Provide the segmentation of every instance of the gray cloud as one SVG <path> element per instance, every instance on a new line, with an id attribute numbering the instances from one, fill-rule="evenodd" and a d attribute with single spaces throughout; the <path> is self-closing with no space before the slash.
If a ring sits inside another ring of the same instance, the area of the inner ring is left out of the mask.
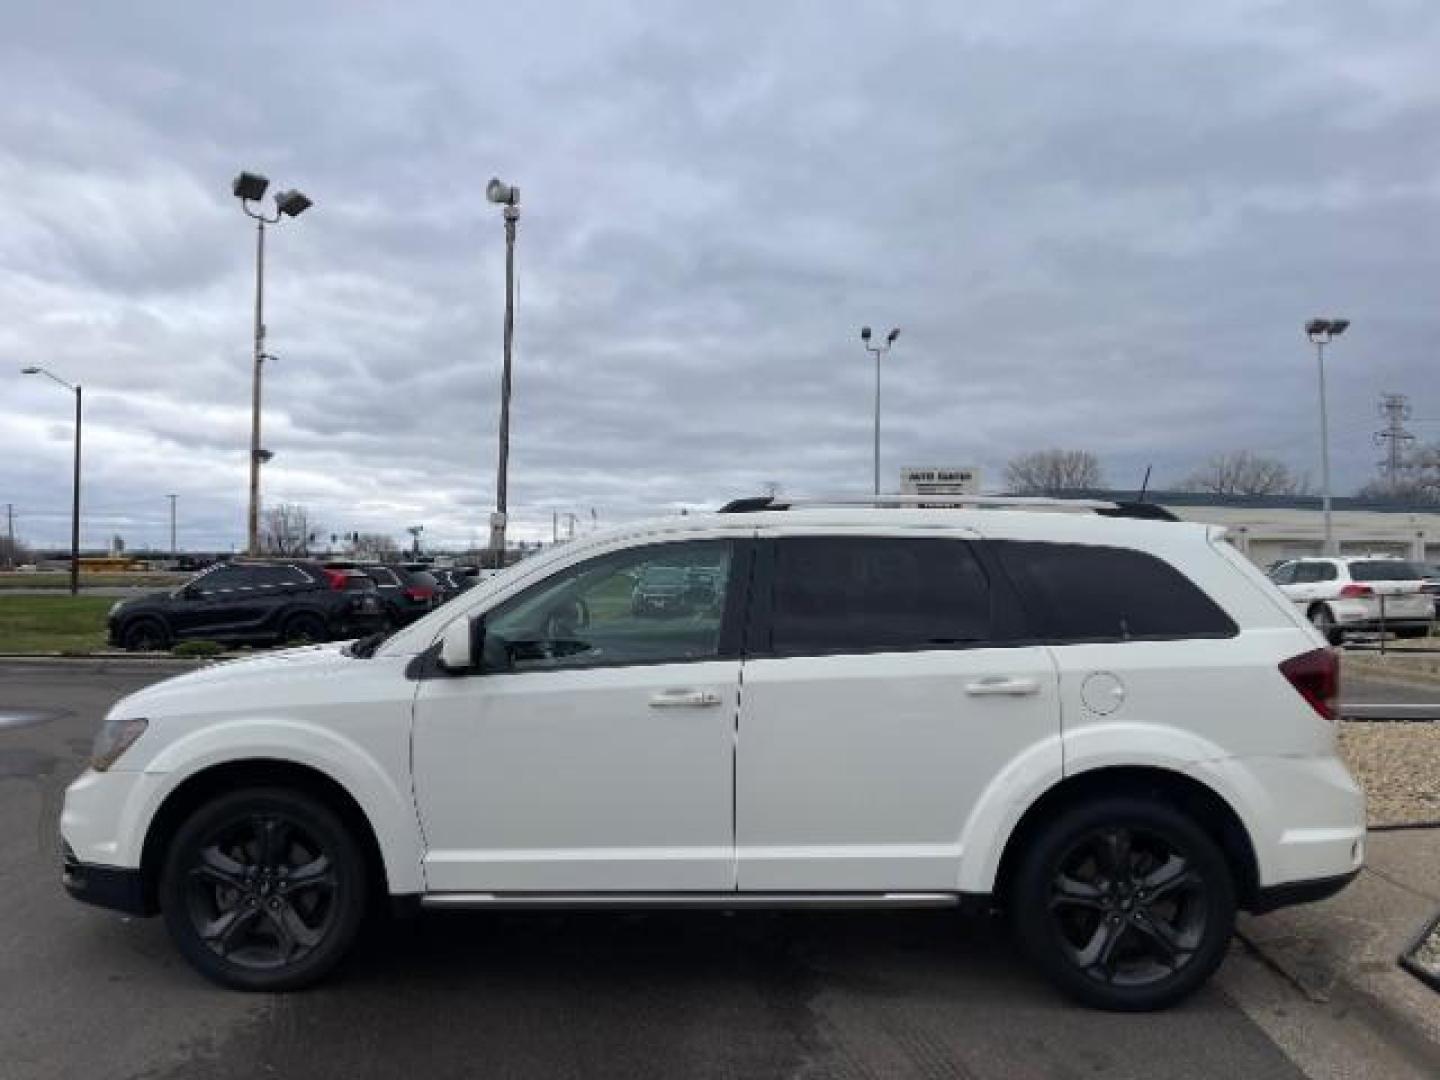
<path id="1" fill-rule="evenodd" d="M 227 191 L 242 166 L 311 192 L 317 209 L 271 234 L 266 408 L 267 498 L 305 501 L 328 528 L 399 531 L 414 522 L 448 543 L 482 537 L 493 494 L 503 260 L 500 222 L 480 190 L 494 172 L 524 189 L 511 506 L 521 536 L 546 536 L 554 509 L 618 519 L 709 504 L 778 480 L 790 490 L 868 490 L 872 369 L 855 336 L 860 323 L 905 327 L 885 370 L 885 470 L 921 463 L 980 464 L 996 482 L 1009 455 L 1044 444 L 1094 448 L 1115 483 L 1174 479 L 1216 449 L 1248 447 L 1314 469 L 1314 368 L 1298 326 L 1311 313 L 1340 310 L 1356 324 L 1331 355 L 1336 479 L 1354 487 L 1372 471 L 1375 398 L 1386 389 L 1412 394 L 1422 435 L 1439 435 L 1440 401 L 1430 383 L 1440 90 L 1432 75 L 1440 18 L 1426 3 L 1219 3 L 1187 8 L 1058 2 L 1045 4 L 755 5 L 252 5 L 243 15 L 199 5 L 31 5 L 11 16 L 0 54 L 12 86 L 0 117 L 0 357 L 46 365 L 87 386 L 87 543 L 121 531 L 132 544 L 165 542 L 168 491 L 180 491 L 185 543 L 225 547 L 243 536 L 253 234 Z M 8 376 L 0 381 L 1 488 L 30 540 L 58 543 L 67 533 L 69 424 L 58 387 Z"/>

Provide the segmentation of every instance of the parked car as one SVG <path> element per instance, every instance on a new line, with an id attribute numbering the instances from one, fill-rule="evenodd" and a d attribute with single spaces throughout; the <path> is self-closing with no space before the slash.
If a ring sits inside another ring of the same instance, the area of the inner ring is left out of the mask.
<path id="1" fill-rule="evenodd" d="M 1406 638 L 1426 635 L 1435 617 L 1435 600 L 1427 568 L 1389 555 L 1298 558 L 1274 568 L 1269 577 L 1289 600 L 1296 605 L 1332 644 L 1340 644 L 1347 633 L 1356 631 L 1375 632 L 1384 629 Z"/>
<path id="2" fill-rule="evenodd" d="M 108 613 L 108 640 L 111 645 L 137 651 L 165 649 L 180 640 L 197 639 L 229 643 L 271 644 L 298 641 L 319 642 L 368 634 L 382 626 L 382 611 L 375 592 L 351 591 L 317 563 L 304 560 L 280 560 L 218 563 L 173 591 L 159 592 L 117 602 Z"/>
<path id="3" fill-rule="evenodd" d="M 476 585 L 479 581 L 474 568 L 458 567 L 447 567 L 445 568 L 430 568 L 429 573 L 436 580 L 440 593 L 441 602 L 445 602 Z"/>
<path id="4" fill-rule="evenodd" d="M 662 565 L 648 565 L 638 574 L 631 596 L 631 611 L 638 616 L 681 614 L 690 609 L 688 572 L 685 567 Z"/>
<path id="5" fill-rule="evenodd" d="M 374 580 L 377 586 L 387 625 L 391 628 L 403 627 L 426 614 L 440 603 L 438 582 L 426 571 L 409 570 L 397 565 L 366 564 L 358 567 Z"/>
<path id="6" fill-rule="evenodd" d="M 1162 1008 L 1199 988 L 1226 955 L 1237 909 L 1258 912 L 1334 894 L 1360 872 L 1366 839 L 1365 798 L 1336 752 L 1339 660 L 1308 620 L 1211 526 L 1129 518 L 1127 506 L 1045 511 L 834 508 L 816 512 L 753 499 L 726 513 L 682 516 L 590 534 L 532 559 L 390 636 L 216 666 L 133 693 L 108 711 L 88 770 L 68 788 L 61 819 L 66 886 L 76 897 L 142 916 L 160 912 L 188 962 L 220 984 L 254 990 L 291 989 L 318 981 L 348 951 L 378 884 L 394 902 L 429 908 L 608 907 L 999 905 L 1009 913 L 1025 951 L 1062 989 L 1090 1005 L 1123 1010 Z M 685 577 L 706 569 L 724 600 L 686 618 L 636 619 L 627 600 L 634 582 Z"/>

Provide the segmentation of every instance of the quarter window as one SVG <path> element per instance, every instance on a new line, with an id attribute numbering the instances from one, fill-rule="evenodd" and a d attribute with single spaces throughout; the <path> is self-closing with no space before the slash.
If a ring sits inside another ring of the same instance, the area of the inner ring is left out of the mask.
<path id="1" fill-rule="evenodd" d="M 965 541 L 927 538 L 818 537 L 780 539 L 776 545 L 773 595 L 772 650 L 781 655 L 873 652 L 956 647 L 989 640 L 991 633 L 991 597 L 989 581 Z"/>
<path id="2" fill-rule="evenodd" d="M 1071 544 L 998 541 L 991 544 L 1025 598 L 1031 615 L 1045 638 L 1064 642 L 1225 637 L 1238 633 L 1234 622 L 1190 580 L 1167 563 L 1147 553 L 1112 547 Z"/>
<path id="3" fill-rule="evenodd" d="M 728 541 L 699 541 L 649 546 L 603 556 L 562 571 L 499 608 L 486 617 L 486 655 L 502 650 L 513 670 L 524 671 L 625 664 L 660 664 L 717 658 L 732 556 Z"/>

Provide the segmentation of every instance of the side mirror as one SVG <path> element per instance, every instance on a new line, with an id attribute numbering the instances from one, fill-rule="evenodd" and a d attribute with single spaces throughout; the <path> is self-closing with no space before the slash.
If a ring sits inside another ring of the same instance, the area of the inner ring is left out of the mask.
<path id="1" fill-rule="evenodd" d="M 458 673 L 471 670 L 475 665 L 474 639 L 479 628 L 467 618 L 460 618 L 451 622 L 442 635 L 438 661 L 441 668 L 447 672 Z"/>

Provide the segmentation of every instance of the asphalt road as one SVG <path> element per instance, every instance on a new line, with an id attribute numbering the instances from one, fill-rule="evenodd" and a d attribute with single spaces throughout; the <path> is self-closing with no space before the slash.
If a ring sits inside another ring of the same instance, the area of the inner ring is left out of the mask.
<path id="1" fill-rule="evenodd" d="M 1243 1077 L 1247 1080 L 1333 1075 L 1412 1076 L 1376 1033 L 1340 1037 L 1354 1018 L 1326 1012 L 1237 945 L 1217 979 L 1188 1004 L 1157 1016 L 1122 1016 L 1083 1011 L 1059 998 L 1025 966 L 996 921 L 937 912 L 857 914 L 452 914 L 372 927 L 340 977 L 313 991 L 286 996 L 242 995 L 217 989 L 190 972 L 171 947 L 158 920 L 131 920 L 76 904 L 59 887 L 55 829 L 63 788 L 80 769 L 99 716 L 114 699 L 162 675 L 154 666 L 120 662 L 0 664 L 0 1075 L 9 1080 L 73 1077 L 166 1078 L 485 1077 L 940 1077 L 995 1078 Z"/>

